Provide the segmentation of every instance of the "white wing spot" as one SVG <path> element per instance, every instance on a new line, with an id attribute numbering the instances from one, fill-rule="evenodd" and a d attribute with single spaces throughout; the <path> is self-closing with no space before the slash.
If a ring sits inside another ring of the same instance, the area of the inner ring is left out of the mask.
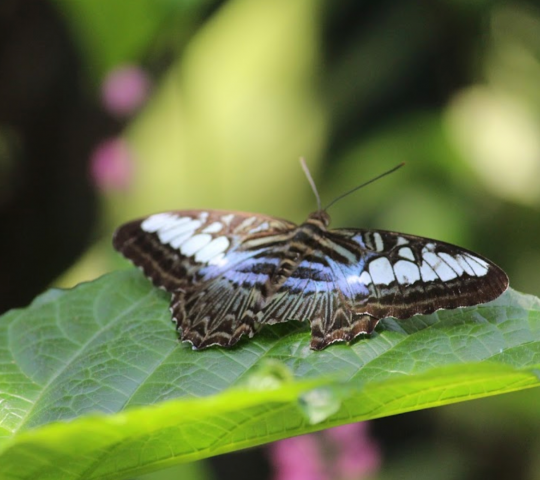
<path id="1" fill-rule="evenodd" d="M 396 245 L 399 246 L 404 245 L 408 245 L 409 243 L 409 241 L 403 237 L 402 236 L 398 236 Z"/>
<path id="2" fill-rule="evenodd" d="M 216 233 L 220 231 L 223 227 L 223 224 L 219 222 L 214 222 L 202 230 L 202 233 Z"/>
<path id="3" fill-rule="evenodd" d="M 214 257 L 210 260 L 208 262 L 209 265 L 215 265 L 221 267 L 222 267 L 228 263 L 228 260 L 223 252 Z"/>
<path id="4" fill-rule="evenodd" d="M 474 272 L 476 276 L 483 276 L 487 274 L 489 269 L 489 264 L 483 260 L 477 257 L 468 254 L 464 254 L 464 257 L 473 261 L 469 263 Z"/>
<path id="5" fill-rule="evenodd" d="M 229 225 L 233 219 L 234 218 L 234 214 L 229 214 L 221 217 L 222 222 L 226 225 Z"/>
<path id="6" fill-rule="evenodd" d="M 427 252 L 423 254 L 424 260 L 431 266 L 441 280 L 444 282 L 457 278 L 457 273 L 453 270 L 439 257 L 435 253 Z"/>
<path id="7" fill-rule="evenodd" d="M 188 233 L 193 234 L 194 231 L 201 226 L 201 222 L 197 220 L 192 220 L 185 217 L 178 219 L 175 223 L 171 223 L 163 227 L 157 232 L 161 242 L 167 244 L 177 237 L 184 234 Z"/>
<path id="8" fill-rule="evenodd" d="M 177 249 L 188 239 L 194 234 L 194 230 L 190 230 L 190 231 L 177 236 L 169 241 L 170 246 L 176 249 Z"/>
<path id="9" fill-rule="evenodd" d="M 434 251 L 435 247 L 435 244 L 433 243 L 426 243 L 422 250 L 422 253 L 429 252 L 430 252 Z"/>
<path id="10" fill-rule="evenodd" d="M 454 257 L 446 253 L 442 252 L 441 252 L 437 255 L 444 260 L 457 274 L 459 276 L 463 275 L 464 271 L 464 269 Z"/>
<path id="11" fill-rule="evenodd" d="M 346 277 L 346 280 L 348 284 L 358 284 L 367 285 L 372 283 L 372 279 L 368 272 L 364 270 L 360 276 L 356 275 L 350 275 Z"/>
<path id="12" fill-rule="evenodd" d="M 207 212 L 201 212 L 198 217 L 204 224 L 207 221 L 209 213 Z"/>
<path id="13" fill-rule="evenodd" d="M 246 219 L 237 227 L 236 227 L 239 231 L 248 227 L 254 223 L 256 219 L 256 217 L 250 217 Z"/>
<path id="14" fill-rule="evenodd" d="M 256 233 L 260 231 L 266 230 L 270 227 L 269 226 L 268 222 L 263 222 L 257 227 L 249 231 L 250 234 Z"/>
<path id="15" fill-rule="evenodd" d="M 422 279 L 424 282 L 428 282 L 432 281 L 440 279 L 439 278 L 431 266 L 425 261 L 424 261 L 421 266 L 420 271 Z"/>
<path id="16" fill-rule="evenodd" d="M 159 213 L 151 216 L 147 218 L 142 222 L 140 226 L 142 230 L 151 233 L 155 232 L 164 226 L 177 219 L 175 215 L 168 213 Z"/>
<path id="17" fill-rule="evenodd" d="M 209 243 L 198 251 L 195 256 L 195 260 L 199 262 L 207 262 L 211 260 L 215 257 L 221 254 L 225 253 L 230 244 L 228 237 L 221 236 L 214 239 Z"/>
<path id="18" fill-rule="evenodd" d="M 475 276 L 475 272 L 467 261 L 463 256 L 464 255 L 457 255 L 455 258 L 458 263 L 467 274 L 471 276 Z"/>
<path id="19" fill-rule="evenodd" d="M 403 258 L 413 261 L 415 261 L 415 259 L 414 255 L 412 251 L 409 247 L 403 247 L 399 249 L 398 254 Z"/>
<path id="20" fill-rule="evenodd" d="M 181 217 L 175 216 L 175 217 L 171 219 L 171 221 L 163 225 L 159 228 L 159 232 L 162 233 L 168 231 L 172 229 L 175 229 L 181 225 L 184 225 L 194 220 L 191 219 L 193 218 L 187 217 Z"/>
<path id="21" fill-rule="evenodd" d="M 375 247 L 377 252 L 382 252 L 384 249 L 384 244 L 383 240 L 381 236 L 378 232 L 374 232 L 373 237 L 373 238 L 375 242 Z"/>
<path id="22" fill-rule="evenodd" d="M 395 280 L 394 274 L 391 263 L 389 261 L 386 257 L 379 257 L 369 263 L 369 272 L 375 284 L 384 284 L 388 285 Z"/>
<path id="23" fill-rule="evenodd" d="M 368 285 L 372 283 L 372 278 L 368 272 L 364 270 L 360 276 L 359 279 L 360 282 L 365 284 Z"/>
<path id="24" fill-rule="evenodd" d="M 181 253 L 187 256 L 191 256 L 204 247 L 212 240 L 212 236 L 209 234 L 199 234 L 192 237 L 188 240 L 183 243 L 181 247 Z"/>
<path id="25" fill-rule="evenodd" d="M 417 281 L 421 278 L 420 272 L 418 268 L 414 263 L 404 260 L 400 260 L 394 264 L 394 269 L 395 275 L 397 279 L 400 284 L 412 284 Z"/>

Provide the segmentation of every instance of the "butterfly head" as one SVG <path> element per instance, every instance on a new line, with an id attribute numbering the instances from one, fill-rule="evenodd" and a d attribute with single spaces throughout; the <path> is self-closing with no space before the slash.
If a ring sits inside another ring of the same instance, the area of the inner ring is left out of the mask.
<path id="1" fill-rule="evenodd" d="M 310 223 L 315 224 L 321 228 L 326 229 L 329 225 L 331 220 L 329 214 L 324 210 L 319 210 L 312 213 L 308 216 L 307 222 Z"/>

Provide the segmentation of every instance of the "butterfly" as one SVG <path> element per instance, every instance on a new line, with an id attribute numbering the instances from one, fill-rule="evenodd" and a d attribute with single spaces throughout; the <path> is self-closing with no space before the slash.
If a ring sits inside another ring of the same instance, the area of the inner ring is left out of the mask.
<path id="1" fill-rule="evenodd" d="M 114 233 L 113 246 L 144 272 L 154 285 L 172 293 L 170 311 L 183 340 L 191 343 L 195 350 L 217 345 L 230 348 L 244 336 L 252 337 L 260 327 L 293 320 L 309 320 L 311 328 L 311 349 L 320 350 L 335 342 L 352 340 L 360 334 L 370 334 L 382 318 L 406 319 L 414 315 L 484 303 L 499 297 L 508 288 L 508 277 L 498 266 L 480 255 L 448 243 L 391 231 L 359 229 L 329 229 L 330 215 L 322 207 L 313 181 L 303 162 L 304 169 L 317 197 L 319 208 L 300 225 L 267 215 L 232 211 L 210 210 L 182 210 L 159 213 L 124 224 Z M 333 203 L 353 191 L 397 169 L 400 165 L 337 198 Z"/>

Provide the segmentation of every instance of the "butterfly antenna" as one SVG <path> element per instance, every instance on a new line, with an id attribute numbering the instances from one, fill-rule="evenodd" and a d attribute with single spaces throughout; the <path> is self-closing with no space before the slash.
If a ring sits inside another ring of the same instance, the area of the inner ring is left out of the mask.
<path id="1" fill-rule="evenodd" d="M 345 197 L 349 195 L 357 190 L 370 184 L 394 172 L 405 165 L 405 162 L 403 162 L 391 169 L 364 183 L 339 196 L 324 208 L 325 211 L 329 209 L 333 204 Z"/>
<path id="2" fill-rule="evenodd" d="M 318 211 L 322 211 L 320 197 L 317 190 L 315 183 L 308 168 L 304 158 L 302 157 L 301 156 L 300 161 L 301 165 L 313 191 L 315 195 L 317 201 Z"/>

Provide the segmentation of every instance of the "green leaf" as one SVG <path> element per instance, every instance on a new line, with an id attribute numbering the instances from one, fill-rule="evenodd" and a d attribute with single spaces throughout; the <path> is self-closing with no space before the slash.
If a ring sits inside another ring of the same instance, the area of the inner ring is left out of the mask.
<path id="1" fill-rule="evenodd" d="M 123 478 L 169 466 L 354 421 L 358 421 L 538 386 L 540 355 L 540 300 L 511 290 L 492 303 L 465 309 L 441 311 L 429 316 L 418 316 L 404 321 L 384 320 L 371 338 L 358 340 L 352 345 L 334 345 L 319 353 L 309 350 L 309 326 L 296 322 L 265 328 L 250 340 L 243 340 L 237 348 L 196 351 L 178 342 L 168 309 L 168 294 L 156 289 L 135 269 L 114 273 L 67 291 L 51 290 L 37 299 L 30 307 L 5 314 L 0 320 L 0 479 L 84 478 L 88 479 Z"/>

